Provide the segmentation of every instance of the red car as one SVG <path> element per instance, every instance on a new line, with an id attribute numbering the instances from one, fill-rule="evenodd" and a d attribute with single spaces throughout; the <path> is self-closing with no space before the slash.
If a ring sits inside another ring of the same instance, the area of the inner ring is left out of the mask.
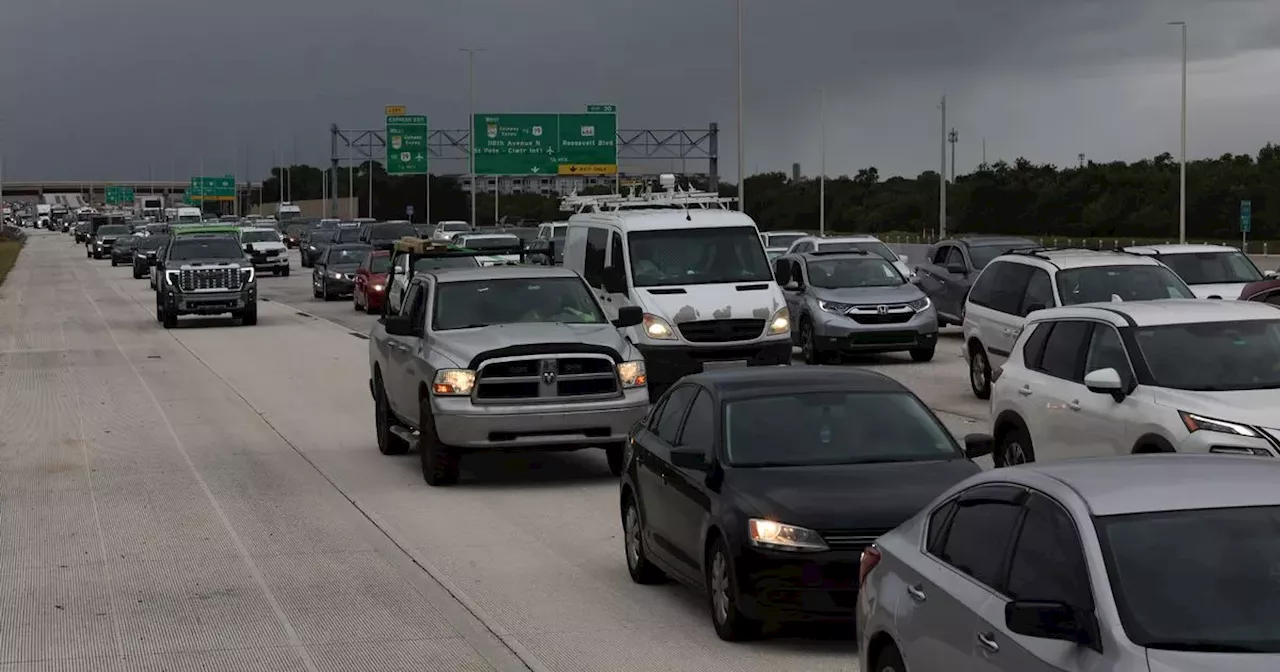
<path id="1" fill-rule="evenodd" d="M 354 308 L 371 314 L 381 312 L 386 295 L 387 289 L 386 285 L 391 263 L 390 251 L 373 251 L 358 269 L 354 280 L 353 299 Z"/>

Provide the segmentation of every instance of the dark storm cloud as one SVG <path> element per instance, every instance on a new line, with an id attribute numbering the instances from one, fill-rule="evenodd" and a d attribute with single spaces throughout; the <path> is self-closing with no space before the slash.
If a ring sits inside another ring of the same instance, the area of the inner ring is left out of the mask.
<path id="1" fill-rule="evenodd" d="M 439 0 L 303 1 L 9 0 L 0 12 L 7 30 L 0 46 L 0 149 L 10 178 L 135 179 L 250 170 L 256 178 L 279 156 L 316 164 L 328 157 L 328 124 L 375 129 L 385 104 L 405 104 L 440 128 L 465 128 L 468 101 L 465 47 L 485 47 L 476 57 L 476 112 L 574 110 L 594 102 L 618 103 L 625 128 L 721 127 L 721 172 L 731 179 L 736 171 L 734 0 Z M 747 170 L 785 169 L 793 160 L 816 166 L 818 88 L 828 90 L 828 168 L 841 173 L 874 163 L 884 172 L 915 173 L 937 165 L 937 98 L 946 90 L 969 159 L 980 135 L 998 152 L 1060 162 L 1080 151 L 1129 157 L 1164 147 L 1169 120 L 1164 88 L 1176 73 L 1180 42 L 1170 19 L 1190 22 L 1193 60 L 1234 64 L 1280 46 L 1274 0 L 1066 0 L 864 3 L 841 0 L 745 0 Z M 1215 133 L 1211 117 L 1196 117 L 1205 136 L 1203 154 L 1253 149 L 1268 138 L 1251 137 L 1270 112 L 1238 110 L 1230 115 L 1233 136 Z M 457 162 L 437 169 L 461 171 Z"/>

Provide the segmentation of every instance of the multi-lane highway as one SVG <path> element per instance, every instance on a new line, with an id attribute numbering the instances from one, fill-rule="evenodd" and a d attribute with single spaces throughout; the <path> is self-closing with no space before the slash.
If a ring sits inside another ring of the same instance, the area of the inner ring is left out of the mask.
<path id="1" fill-rule="evenodd" d="M 128 269 L 88 260 L 66 235 L 35 233 L 0 293 L 0 572 L 0 670 L 628 670 L 857 670 L 853 640 L 797 628 L 761 642 L 731 645 L 716 638 L 702 598 L 679 586 L 638 586 L 629 580 L 622 552 L 616 486 L 599 452 L 468 457 L 458 488 L 427 488 L 415 456 L 384 457 L 375 449 L 365 334 L 374 318 L 354 312 L 350 303 L 311 299 L 308 273 L 296 263 L 289 278 L 263 277 L 259 325 L 245 328 L 227 320 L 189 318 L 168 332 L 154 320 L 154 300 L 145 280 L 132 280 Z M 986 430 L 986 406 L 970 394 L 956 336 L 946 336 L 933 363 L 915 364 L 904 353 L 862 362 L 906 383 L 936 410 L 955 434 Z"/>

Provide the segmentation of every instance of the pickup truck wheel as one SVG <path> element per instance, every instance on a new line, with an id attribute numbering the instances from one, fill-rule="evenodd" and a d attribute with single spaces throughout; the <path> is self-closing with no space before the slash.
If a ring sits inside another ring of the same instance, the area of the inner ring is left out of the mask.
<path id="1" fill-rule="evenodd" d="M 111 260 L 111 265 L 112 267 L 116 267 L 119 265 L 117 260 L 113 256 Z"/>
<path id="2" fill-rule="evenodd" d="M 622 475 L 625 449 L 626 443 L 616 443 L 604 447 L 610 472 L 615 477 L 619 477 Z"/>
<path id="3" fill-rule="evenodd" d="M 424 480 L 431 486 L 443 486 L 456 484 L 459 476 L 460 458 L 456 450 L 443 444 L 440 440 L 435 427 L 433 414 L 429 398 L 425 397 L 420 400 L 419 431 L 419 452 L 421 457 Z"/>
<path id="4" fill-rule="evenodd" d="M 289 267 L 285 267 L 281 272 L 281 276 L 288 277 L 290 274 L 290 269 Z"/>
<path id="5" fill-rule="evenodd" d="M 391 431 L 392 424 L 397 422 L 391 412 L 382 381 L 379 377 L 375 382 L 375 420 L 377 444 L 380 452 L 384 455 L 398 455 L 405 454 L 409 448 L 409 444 Z"/>
<path id="6" fill-rule="evenodd" d="M 178 322 L 177 315 L 162 309 L 161 314 L 161 322 L 164 329 L 171 329 L 176 328 Z"/>
<path id="7" fill-rule="evenodd" d="M 258 322 L 258 310 L 256 301 L 242 312 L 240 317 L 242 326 L 255 326 Z"/>
<path id="8" fill-rule="evenodd" d="M 143 276 L 136 265 L 133 268 L 133 279 L 141 279 Z"/>

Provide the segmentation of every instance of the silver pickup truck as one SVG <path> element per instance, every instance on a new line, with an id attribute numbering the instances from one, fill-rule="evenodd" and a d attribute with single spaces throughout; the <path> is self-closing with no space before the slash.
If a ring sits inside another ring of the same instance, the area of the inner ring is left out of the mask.
<path id="1" fill-rule="evenodd" d="M 642 357 L 619 330 L 642 322 L 641 309 L 623 309 L 612 323 L 581 276 L 571 270 L 542 266 L 502 266 L 481 268 L 427 270 L 411 277 L 400 314 L 382 316 L 370 333 L 370 389 L 375 401 L 377 442 L 382 454 L 401 454 L 417 443 L 425 480 L 433 486 L 456 483 L 462 454 L 479 451 L 606 449 L 610 471 L 620 475 L 627 431 L 648 412 L 647 375 Z"/>

